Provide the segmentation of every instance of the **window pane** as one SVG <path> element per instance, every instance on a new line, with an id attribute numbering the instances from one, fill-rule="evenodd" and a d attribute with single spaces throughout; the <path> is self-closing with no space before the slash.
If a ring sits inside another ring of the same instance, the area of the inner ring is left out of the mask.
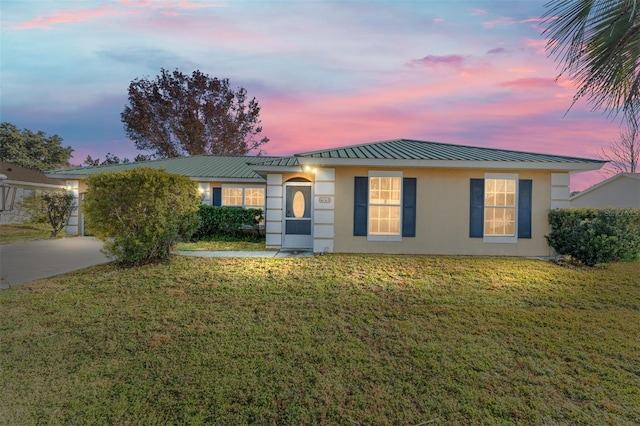
<path id="1" fill-rule="evenodd" d="M 504 208 L 498 207 L 486 207 L 485 212 L 484 233 L 488 236 L 515 236 L 515 208 L 511 207 Z"/>
<path id="2" fill-rule="evenodd" d="M 242 188 L 228 188 L 222 187 L 222 204 L 225 206 L 243 206 L 242 193 Z"/>
<path id="3" fill-rule="evenodd" d="M 380 204 L 381 202 L 380 195 L 380 191 L 375 189 L 372 189 L 370 193 L 370 203 L 375 204 Z"/>
<path id="4" fill-rule="evenodd" d="M 245 194 L 244 203 L 245 207 L 259 208 L 263 208 L 264 204 L 264 188 L 244 188 Z"/>
<path id="5" fill-rule="evenodd" d="M 370 177 L 370 189 L 369 204 L 385 204 L 398 205 L 400 204 L 401 190 L 401 179 L 398 177 Z"/>
<path id="6" fill-rule="evenodd" d="M 515 193 L 507 193 L 506 196 L 505 205 L 508 206 L 515 206 Z"/>
<path id="7" fill-rule="evenodd" d="M 400 207 L 396 206 L 371 206 L 369 210 L 369 234 L 374 235 L 400 235 Z"/>
<path id="8" fill-rule="evenodd" d="M 487 192 L 485 195 L 485 205 L 488 206 L 493 206 L 496 204 L 495 201 L 495 194 L 492 192 Z"/>

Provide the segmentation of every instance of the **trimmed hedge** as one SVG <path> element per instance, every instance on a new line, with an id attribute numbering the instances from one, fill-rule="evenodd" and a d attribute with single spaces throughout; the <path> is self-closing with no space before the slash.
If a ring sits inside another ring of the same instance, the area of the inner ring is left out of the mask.
<path id="1" fill-rule="evenodd" d="M 567 255 L 589 266 L 597 264 L 619 261 L 630 261 L 640 257 L 640 209 L 593 209 L 582 208 L 578 209 L 566 209 L 550 210 L 549 215 L 549 221 L 552 231 L 546 238 L 550 246 L 562 255 Z"/>
<path id="2" fill-rule="evenodd" d="M 198 212 L 200 219 L 200 227 L 193 236 L 193 240 L 200 240 L 209 239 L 214 236 L 237 236 L 243 233 L 248 229 L 253 229 L 256 234 L 260 235 L 259 223 L 263 218 L 263 214 L 261 209 L 219 206 L 201 205 Z"/>

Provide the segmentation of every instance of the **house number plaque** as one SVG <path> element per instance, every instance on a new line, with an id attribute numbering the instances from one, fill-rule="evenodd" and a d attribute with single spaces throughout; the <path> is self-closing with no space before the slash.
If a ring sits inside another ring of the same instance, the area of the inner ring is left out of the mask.
<path id="1" fill-rule="evenodd" d="M 331 197 L 327 196 L 320 196 L 322 197 L 318 197 L 318 202 L 321 203 L 331 203 Z"/>

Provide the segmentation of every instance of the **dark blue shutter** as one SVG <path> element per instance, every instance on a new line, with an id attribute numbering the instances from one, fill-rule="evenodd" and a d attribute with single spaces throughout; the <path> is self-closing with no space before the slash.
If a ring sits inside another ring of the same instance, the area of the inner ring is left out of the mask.
<path id="1" fill-rule="evenodd" d="M 532 206 L 532 180 L 519 180 L 518 197 L 518 238 L 531 238 L 532 234 L 531 226 Z"/>
<path id="2" fill-rule="evenodd" d="M 367 236 L 368 208 L 368 177 L 355 177 L 354 192 L 354 221 L 353 236 Z"/>
<path id="3" fill-rule="evenodd" d="M 402 221 L 402 237 L 415 237 L 416 233 L 416 178 L 403 178 L 403 190 Z"/>
<path id="4" fill-rule="evenodd" d="M 216 187 L 212 188 L 212 205 L 215 206 L 221 206 L 222 202 L 222 192 L 220 187 Z"/>
<path id="5" fill-rule="evenodd" d="M 472 238 L 483 238 L 484 220 L 484 179 L 471 179 L 470 188 L 470 217 L 469 236 Z"/>

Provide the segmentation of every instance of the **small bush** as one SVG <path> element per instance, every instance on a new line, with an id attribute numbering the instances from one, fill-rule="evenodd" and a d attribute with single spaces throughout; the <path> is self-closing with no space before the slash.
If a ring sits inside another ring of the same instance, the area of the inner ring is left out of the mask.
<path id="1" fill-rule="evenodd" d="M 194 240 L 205 240 L 214 237 L 238 237 L 246 234 L 246 229 L 251 229 L 253 234 L 260 235 L 259 223 L 263 219 L 262 210 L 250 208 L 246 209 L 235 207 L 201 205 L 198 213 L 200 217 L 200 227 L 193 237 Z"/>
<path id="2" fill-rule="evenodd" d="M 640 209 L 561 209 L 549 211 L 549 222 L 552 229 L 550 234 L 546 237 L 549 244 L 560 254 L 569 256 L 589 266 L 602 263 L 633 260 L 640 257 Z"/>
<path id="3" fill-rule="evenodd" d="M 59 191 L 47 192 L 42 195 L 42 198 L 46 206 L 46 214 L 51 228 L 51 232 L 50 236 L 55 238 L 66 225 L 72 213 L 75 208 L 74 203 L 74 195 L 64 189 Z"/>
<path id="4" fill-rule="evenodd" d="M 97 237 L 105 241 L 105 249 L 125 265 L 133 265 L 163 261 L 169 258 L 171 248 L 179 241 L 188 240 L 199 226 L 198 209 L 200 201 L 196 183 L 186 177 L 148 168 L 141 168 L 127 171 L 91 175 L 88 180 L 89 185 L 84 204 L 87 221 L 91 223 L 91 228 Z"/>
<path id="5" fill-rule="evenodd" d="M 19 205 L 27 214 L 30 222 L 43 224 L 48 223 L 47 212 L 47 205 L 43 198 L 43 192 L 37 191 L 33 191 L 32 193 L 24 198 Z"/>

